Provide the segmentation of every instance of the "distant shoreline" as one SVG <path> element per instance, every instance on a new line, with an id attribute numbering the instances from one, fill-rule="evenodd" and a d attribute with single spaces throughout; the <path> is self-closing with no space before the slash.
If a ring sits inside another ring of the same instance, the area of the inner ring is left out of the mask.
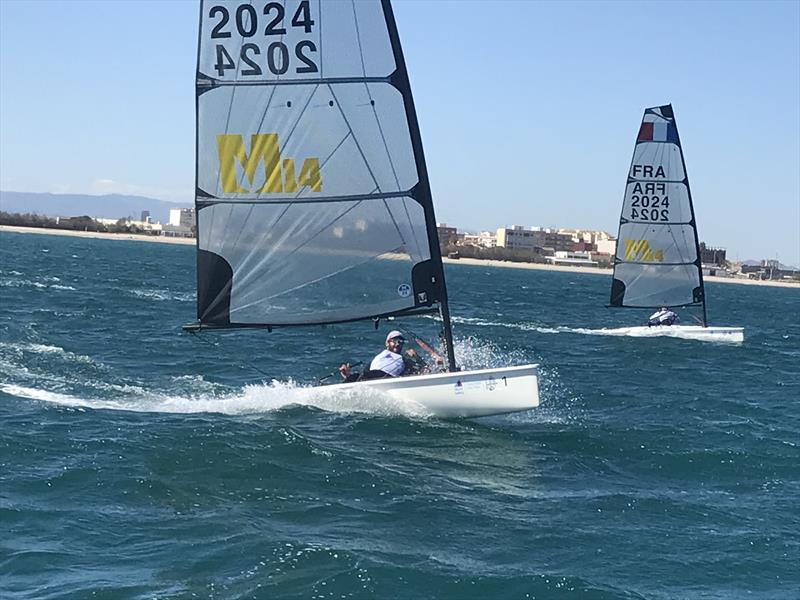
<path id="1" fill-rule="evenodd" d="M 116 240 L 191 245 L 196 245 L 196 238 L 174 238 L 139 234 L 94 232 L 0 225 L 0 231 L 29 234 L 38 234 Z M 551 271 L 572 273 L 605 275 L 610 276 L 613 270 L 594 267 L 576 267 L 553 265 L 467 258 L 453 259 L 443 257 L 443 262 L 447 264 L 458 264 L 474 266 L 508 268 Z M 779 287 L 786 287 L 800 289 L 800 283 L 777 281 L 704 276 L 705 281 L 712 282 Z"/>
<path id="2" fill-rule="evenodd" d="M 50 228 L 27 227 L 4 225 L 0 225 L 0 232 L 5 231 L 17 233 L 24 233 L 37 234 L 104 239 L 177 244 L 192 245 L 196 244 L 196 238 L 188 238 L 157 236 L 142 234 L 118 233 L 113 233 L 82 231 Z"/>

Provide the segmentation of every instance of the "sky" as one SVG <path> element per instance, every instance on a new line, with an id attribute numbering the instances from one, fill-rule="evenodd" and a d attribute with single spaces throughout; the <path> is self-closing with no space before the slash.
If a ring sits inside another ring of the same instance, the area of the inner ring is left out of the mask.
<path id="1" fill-rule="evenodd" d="M 701 242 L 727 249 L 729 260 L 776 258 L 786 264 L 800 265 L 800 1 L 634 2 L 421 1 L 397 0 L 393 4 L 417 109 L 438 220 L 471 232 L 512 225 L 601 229 L 616 235 L 625 181 L 643 108 L 672 103 L 684 151 Z M 191 203 L 194 189 L 194 81 L 199 3 L 193 0 L 0 1 L 0 189 L 14 191 L 138 195 Z"/>

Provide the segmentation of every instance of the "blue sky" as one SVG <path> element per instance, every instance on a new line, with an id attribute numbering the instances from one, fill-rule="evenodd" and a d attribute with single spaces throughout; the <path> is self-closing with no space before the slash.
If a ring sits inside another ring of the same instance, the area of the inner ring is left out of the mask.
<path id="1" fill-rule="evenodd" d="M 584 227 L 616 232 L 626 174 L 643 108 L 672 102 L 686 158 L 701 240 L 727 248 L 729 259 L 772 258 L 800 266 L 800 2 L 646 2 L 398 1 L 394 7 L 414 92 L 439 221 L 468 230 L 491 229 L 506 225 Z M 177 201 L 191 201 L 194 183 L 194 78 L 199 3 L 189 0 L 39 1 L 0 0 L 0 190 L 86 193 L 130 193 Z"/>

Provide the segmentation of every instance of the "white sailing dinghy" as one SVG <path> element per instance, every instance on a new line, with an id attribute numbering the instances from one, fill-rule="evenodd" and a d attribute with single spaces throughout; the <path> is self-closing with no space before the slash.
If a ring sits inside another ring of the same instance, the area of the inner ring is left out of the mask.
<path id="1" fill-rule="evenodd" d="M 740 343 L 744 340 L 743 327 L 710 327 L 707 323 L 706 299 L 695 216 L 683 154 L 672 106 L 665 105 L 645 109 L 629 171 L 620 220 L 610 300 L 610 306 L 644 308 L 702 306 L 702 324 L 642 326 L 600 330 L 607 334 L 641 337 L 666 336 L 700 340 Z"/>
<path id="2" fill-rule="evenodd" d="M 439 311 L 442 320 L 447 372 L 443 373 L 325 386 L 326 391 L 365 386 L 398 400 L 416 403 L 431 415 L 472 417 L 526 410 L 539 405 L 537 365 L 458 372 L 454 354 L 447 294 L 429 182 L 413 99 L 390 2 L 327 2 L 303 0 L 253 3 L 243 0 L 202 0 L 196 88 L 197 321 L 183 327 L 192 332 L 212 329 L 297 327 L 411 316 Z"/>

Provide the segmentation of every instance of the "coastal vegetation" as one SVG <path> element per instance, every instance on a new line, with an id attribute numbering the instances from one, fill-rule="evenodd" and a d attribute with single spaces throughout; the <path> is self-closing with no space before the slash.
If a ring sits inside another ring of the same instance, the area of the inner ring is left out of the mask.
<path id="1" fill-rule="evenodd" d="M 128 233 L 148 235 L 157 235 L 158 233 L 143 229 L 131 223 L 125 218 L 120 218 L 115 224 L 108 224 L 102 223 L 86 215 L 70 217 L 51 217 L 30 213 L 23 214 L 0 211 L 0 225 L 81 231 L 105 233 Z"/>

